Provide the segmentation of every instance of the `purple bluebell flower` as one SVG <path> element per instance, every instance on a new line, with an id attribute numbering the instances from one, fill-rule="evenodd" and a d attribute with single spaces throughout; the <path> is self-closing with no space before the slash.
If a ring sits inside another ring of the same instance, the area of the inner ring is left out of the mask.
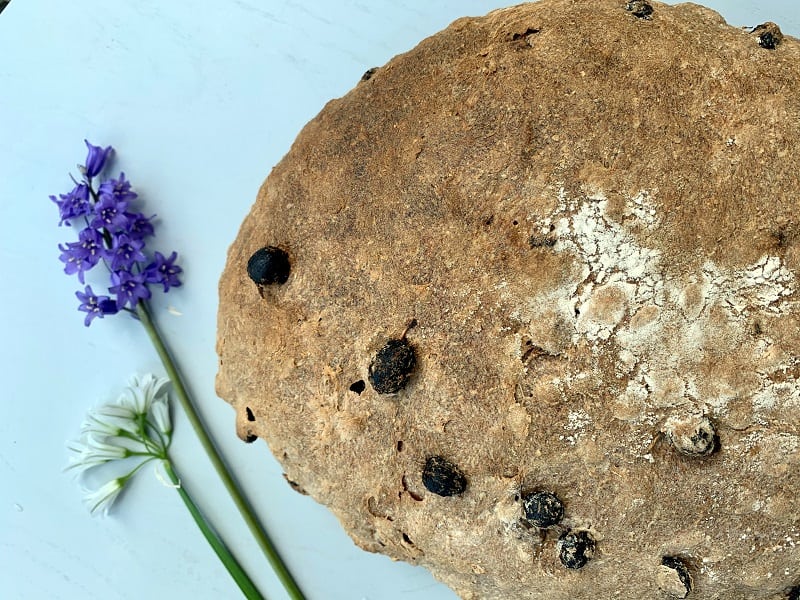
<path id="1" fill-rule="evenodd" d="M 130 271 L 136 263 L 145 261 L 146 257 L 142 251 L 145 244 L 141 239 L 132 238 L 124 232 L 114 237 L 111 249 L 106 253 L 110 260 L 110 267 L 112 271 L 119 271 L 123 270 Z"/>
<path id="2" fill-rule="evenodd" d="M 84 292 L 76 291 L 76 296 L 81 303 L 78 310 L 87 313 L 84 323 L 88 328 L 94 318 L 102 318 L 106 315 L 116 314 L 118 310 L 117 304 L 114 300 L 107 296 L 98 296 L 92 291 L 91 286 L 86 286 Z"/>
<path id="3" fill-rule="evenodd" d="M 87 285 L 84 292 L 76 292 L 81 303 L 79 310 L 86 313 L 85 324 L 89 325 L 93 319 L 120 312 L 134 312 L 139 302 L 148 300 L 151 296 L 150 284 L 162 285 L 164 292 L 181 285 L 182 268 L 176 265 L 177 253 L 173 251 L 167 258 L 159 252 L 150 252 L 146 247 L 146 238 L 154 235 L 153 216 L 149 217 L 129 207 L 137 196 L 123 172 L 116 178 L 106 178 L 95 185 L 93 178 L 99 175 L 105 167 L 112 148 L 95 146 L 86 141 L 89 152 L 84 166 L 80 168 L 84 178 L 70 193 L 49 197 L 58 206 L 62 224 L 70 225 L 70 219 L 82 218 L 86 226 L 79 232 L 78 241 L 58 245 L 65 273 L 77 275 L 80 282 L 85 285 L 85 273 L 100 263 L 104 263 L 110 277 L 107 289 L 108 296 L 98 296 Z"/>
<path id="4" fill-rule="evenodd" d="M 140 300 L 146 300 L 151 297 L 151 293 L 145 282 L 145 277 L 144 273 L 132 273 L 125 271 L 112 271 L 111 276 L 111 281 L 112 285 L 108 290 L 117 296 L 117 304 L 121 309 L 128 305 L 134 309 Z"/>
<path id="5" fill-rule="evenodd" d="M 146 267 L 144 273 L 146 282 L 151 283 L 161 284 L 165 293 L 172 287 L 179 287 L 181 283 L 178 276 L 182 271 L 181 267 L 173 264 L 177 257 L 177 253 L 173 251 L 167 259 L 159 251 L 154 252 L 154 261 Z"/>
<path id="6" fill-rule="evenodd" d="M 102 195 L 94 207 L 94 217 L 90 224 L 92 228 L 99 229 L 103 228 L 112 234 L 125 229 L 130 221 L 125 211 L 128 205 L 127 201 L 118 201 L 113 195 Z"/>
<path id="7" fill-rule="evenodd" d="M 154 235 L 154 228 L 152 221 L 155 215 L 148 217 L 141 213 L 126 213 L 128 220 L 127 234 L 132 238 L 142 240 L 147 237 Z"/>
<path id="8" fill-rule="evenodd" d="M 88 150 L 88 154 L 83 169 L 83 173 L 87 179 L 91 179 L 100 173 L 105 165 L 107 159 L 112 150 L 112 146 L 109 146 L 104 149 L 98 146 L 94 146 L 86 140 L 84 140 Z"/>
<path id="9" fill-rule="evenodd" d="M 72 191 L 66 194 L 60 194 L 58 199 L 53 194 L 49 198 L 58 205 L 61 221 L 59 225 L 65 224 L 70 225 L 69 219 L 88 215 L 91 211 L 91 205 L 89 201 L 89 187 L 83 183 L 79 183 Z"/>
<path id="10" fill-rule="evenodd" d="M 99 232 L 90 228 L 86 228 L 79 233 L 79 242 L 67 243 L 66 246 L 60 244 L 59 248 L 62 252 L 59 258 L 65 265 L 65 273 L 69 275 L 73 274 L 77 274 L 80 282 L 84 284 L 84 273 L 96 265 L 105 255 L 105 249 L 103 245 L 103 237 Z"/>
<path id="11" fill-rule="evenodd" d="M 127 203 L 137 198 L 137 194 L 132 191 L 130 182 L 126 180 L 124 172 L 121 172 L 119 179 L 109 179 L 102 182 L 97 190 L 100 197 L 109 196 L 113 197 L 118 202 L 123 202 Z"/>

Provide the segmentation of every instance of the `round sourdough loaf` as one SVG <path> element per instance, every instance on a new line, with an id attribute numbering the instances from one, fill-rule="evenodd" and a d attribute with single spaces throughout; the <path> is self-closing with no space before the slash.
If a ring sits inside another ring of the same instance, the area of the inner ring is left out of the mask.
<path id="1" fill-rule="evenodd" d="M 696 5 L 617 0 L 544 0 L 461 20 L 365 76 L 346 97 L 331 101 L 308 125 L 268 178 L 232 246 L 220 284 L 218 393 L 236 408 L 241 439 L 265 438 L 292 486 L 330 507 L 359 547 L 425 566 L 465 599 L 779 599 L 800 584 L 800 296 L 800 44 L 769 23 L 750 31 L 728 26 L 718 14 Z"/>

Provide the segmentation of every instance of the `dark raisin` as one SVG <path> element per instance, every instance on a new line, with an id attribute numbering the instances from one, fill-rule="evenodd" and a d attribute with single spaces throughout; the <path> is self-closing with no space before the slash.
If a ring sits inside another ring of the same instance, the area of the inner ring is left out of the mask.
<path id="1" fill-rule="evenodd" d="M 259 437 L 253 434 L 249 434 L 245 437 L 244 442 L 249 444 L 255 442 L 258 438 Z"/>
<path id="2" fill-rule="evenodd" d="M 368 380 L 378 394 L 388 394 L 397 392 L 405 387 L 416 365 L 416 358 L 414 348 L 406 339 L 390 339 L 377 353 L 369 367 Z"/>
<path id="3" fill-rule="evenodd" d="M 374 67 L 369 69 L 365 72 L 361 78 L 361 81 L 367 81 L 377 72 L 378 68 L 379 67 Z"/>
<path id="4" fill-rule="evenodd" d="M 423 484 L 428 491 L 441 496 L 452 496 L 461 494 L 466 490 L 467 484 L 466 478 L 457 466 L 438 455 L 427 458 L 422 474 L 422 480 Z"/>
<path id="5" fill-rule="evenodd" d="M 248 407 L 246 407 L 246 415 L 247 419 L 249 422 L 253 422 L 256 420 L 253 411 Z"/>
<path id="6" fill-rule="evenodd" d="M 273 246 L 267 246 L 255 252 L 248 261 L 247 270 L 249 276 L 257 285 L 282 284 L 286 282 L 290 273 L 290 263 L 288 255 L 284 250 Z"/>
<path id="7" fill-rule="evenodd" d="M 759 45 L 763 48 L 771 50 L 774 50 L 780 42 L 778 40 L 772 33 L 767 32 L 759 36 L 758 41 Z"/>
<path id="8" fill-rule="evenodd" d="M 770 50 L 775 50 L 779 44 L 783 41 L 783 35 L 778 25 L 772 22 L 766 22 L 754 28 L 750 33 L 758 34 L 757 40 L 760 47 Z"/>
<path id="9" fill-rule="evenodd" d="M 564 513 L 564 509 L 563 504 L 559 498 L 552 493 L 547 491 L 539 491 L 522 495 L 522 504 L 526 520 L 533 525 L 539 528 L 547 528 L 559 523 L 563 517 Z"/>
<path id="10" fill-rule="evenodd" d="M 366 385 L 363 380 L 359 380 L 350 385 L 349 390 L 354 392 L 360 395 L 365 389 Z"/>
<path id="11" fill-rule="evenodd" d="M 558 544 L 560 561 L 566 568 L 573 569 L 579 569 L 586 565 L 589 559 L 593 556 L 596 545 L 594 538 L 585 530 L 569 531 L 564 533 L 559 537 Z"/>
<path id="12" fill-rule="evenodd" d="M 685 586 L 686 593 L 683 597 L 685 598 L 693 589 L 693 583 L 692 578 L 686 565 L 681 558 L 673 556 L 663 556 L 661 563 L 662 565 L 676 571 L 681 583 Z"/>
<path id="13" fill-rule="evenodd" d="M 651 5 L 644 0 L 629 0 L 626 5 L 626 10 L 632 13 L 636 18 L 649 19 L 654 11 Z"/>
<path id="14" fill-rule="evenodd" d="M 800 600 L 800 586 L 795 586 L 789 591 L 788 596 L 788 600 Z"/>

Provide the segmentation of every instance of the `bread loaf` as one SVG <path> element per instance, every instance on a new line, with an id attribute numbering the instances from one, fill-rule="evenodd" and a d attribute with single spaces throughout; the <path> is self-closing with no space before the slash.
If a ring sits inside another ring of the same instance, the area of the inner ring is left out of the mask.
<path id="1" fill-rule="evenodd" d="M 236 408 L 240 438 L 265 438 L 293 486 L 331 508 L 359 547 L 424 566 L 466 599 L 785 599 L 800 582 L 800 304 L 800 44 L 769 22 L 752 31 L 728 26 L 718 14 L 697 5 L 617 0 L 545 0 L 459 21 L 363 77 L 345 97 L 331 101 L 303 130 L 287 155 L 271 172 L 231 248 L 220 284 L 218 393 Z"/>

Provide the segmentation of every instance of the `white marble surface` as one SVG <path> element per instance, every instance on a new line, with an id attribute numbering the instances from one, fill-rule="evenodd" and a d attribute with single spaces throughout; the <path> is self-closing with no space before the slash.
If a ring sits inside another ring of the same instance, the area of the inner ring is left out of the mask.
<path id="1" fill-rule="evenodd" d="M 482 14 L 505 3 L 496 0 L 264 1 L 248 0 L 188 1 L 14 0 L 0 16 L 0 257 L 3 279 L 0 304 L 5 323 L 0 362 L 4 390 L 0 423 L 0 599 L 236 598 L 237 590 L 193 524 L 176 494 L 143 471 L 108 519 L 89 518 L 76 485 L 62 470 L 66 462 L 65 442 L 76 435 L 86 409 L 118 392 L 131 372 L 162 371 L 141 329 L 128 319 L 107 319 L 85 329 L 74 298 L 77 281 L 62 274 L 56 244 L 72 239 L 71 232 L 58 228 L 56 210 L 47 195 L 69 190 L 68 174 L 85 156 L 82 138 L 117 147 L 117 160 L 145 200 L 146 209 L 161 218 L 156 247 L 181 252 L 186 285 L 153 305 L 217 439 L 310 599 L 445 600 L 455 596 L 423 570 L 358 550 L 324 508 L 290 490 L 262 440 L 247 446 L 234 436 L 233 411 L 214 395 L 216 284 L 227 250 L 264 177 L 287 150 L 300 128 L 331 98 L 347 93 L 367 68 L 382 64 L 460 16 Z M 180 414 L 173 448 L 185 480 L 268 597 L 285 597 L 216 478 Z M 731 24 L 751 26 L 772 19 L 791 35 L 800 35 L 800 10 L 794 0 L 708 0 Z M 175 317 L 164 309 L 170 304 L 183 314 Z"/>

